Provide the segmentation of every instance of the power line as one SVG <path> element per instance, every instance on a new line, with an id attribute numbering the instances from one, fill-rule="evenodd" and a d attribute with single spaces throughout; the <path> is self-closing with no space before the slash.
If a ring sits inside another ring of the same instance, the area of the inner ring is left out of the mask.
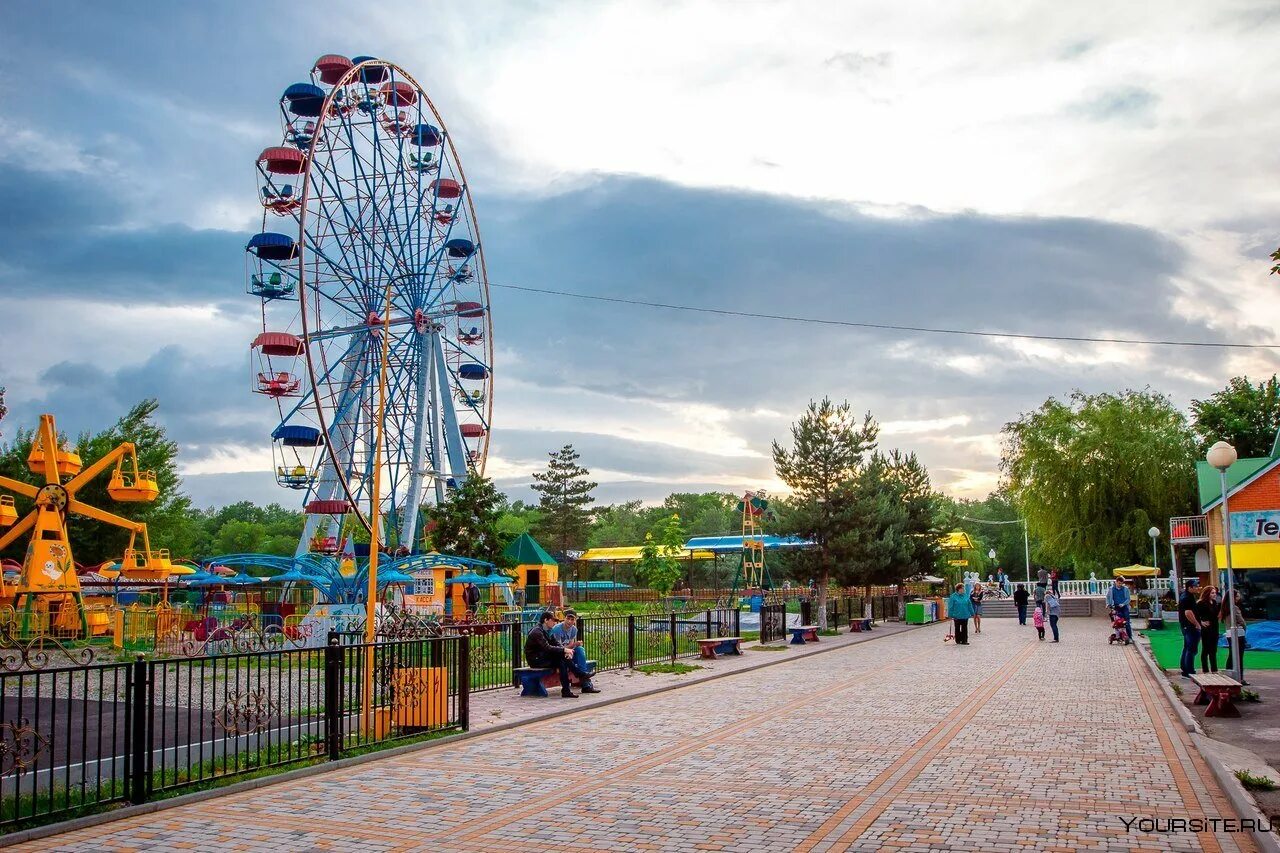
<path id="1" fill-rule="evenodd" d="M 1213 348 L 1279 350 L 1280 344 L 1245 343 L 1055 335 L 875 323 L 744 311 L 712 307 L 703 307 L 573 292 L 490 282 L 488 286 L 518 291 L 585 300 L 687 312 L 832 326 L 919 333 L 1061 342 Z"/>

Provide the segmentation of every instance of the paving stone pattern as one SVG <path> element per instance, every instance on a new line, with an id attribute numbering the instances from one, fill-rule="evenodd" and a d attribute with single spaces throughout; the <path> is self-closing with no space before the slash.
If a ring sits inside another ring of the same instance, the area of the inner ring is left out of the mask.
<path id="1" fill-rule="evenodd" d="M 490 851 L 551 850 L 754 851 L 903 850 L 1253 850 L 1250 836 L 1236 833 L 1127 833 L 1121 817 L 1236 817 L 1134 649 L 1107 646 L 1105 619 L 1066 620 L 1063 643 L 1036 642 L 1032 628 L 992 619 L 966 648 L 943 642 L 943 626 L 923 628 L 696 685 L 267 788 L 126 820 L 29 844 L 32 850 L 427 850 Z"/>

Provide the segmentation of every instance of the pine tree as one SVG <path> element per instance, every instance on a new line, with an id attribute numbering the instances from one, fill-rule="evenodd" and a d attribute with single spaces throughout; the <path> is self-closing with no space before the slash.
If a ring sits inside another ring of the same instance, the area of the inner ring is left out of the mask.
<path id="1" fill-rule="evenodd" d="M 545 472 L 536 472 L 532 475 L 535 481 L 532 487 L 540 495 L 539 508 L 541 514 L 536 527 L 538 539 L 550 543 L 561 559 L 570 549 L 583 547 L 587 541 L 594 512 L 588 507 L 595 501 L 590 492 L 598 485 L 588 480 L 589 471 L 577 463 L 580 457 L 571 444 L 567 444 L 558 451 L 549 453 L 549 463 Z"/>
<path id="2" fill-rule="evenodd" d="M 875 448 L 879 426 L 868 412 L 858 426 L 848 403 L 835 404 L 827 397 L 820 402 L 810 402 L 806 411 L 792 427 L 793 449 L 787 450 L 774 441 L 773 456 L 777 475 L 793 492 L 782 516 L 785 532 L 809 539 L 815 542 L 819 624 L 825 627 L 827 590 L 833 569 L 856 540 L 858 533 L 857 480 L 864 456 Z"/>
<path id="3" fill-rule="evenodd" d="M 499 531 L 504 500 L 490 479 L 472 474 L 456 489 L 451 492 L 447 500 L 428 509 L 426 518 L 431 547 L 439 552 L 483 560 L 501 566 L 504 543 Z"/>

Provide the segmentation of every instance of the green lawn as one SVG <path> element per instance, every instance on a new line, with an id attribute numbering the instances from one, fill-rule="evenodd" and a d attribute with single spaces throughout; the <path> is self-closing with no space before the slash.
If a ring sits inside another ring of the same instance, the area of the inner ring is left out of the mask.
<path id="1" fill-rule="evenodd" d="M 1166 669 L 1177 669 L 1180 665 L 1180 659 L 1182 648 L 1182 635 L 1176 624 L 1172 627 L 1167 627 L 1162 630 L 1143 630 L 1138 633 L 1148 637 L 1159 664 Z M 1244 670 L 1280 670 L 1280 652 L 1251 650 L 1246 649 L 1244 657 Z M 1226 647 L 1218 647 L 1218 668 L 1224 668 L 1226 657 Z M 1200 669 L 1200 658 L 1197 652 L 1196 670 Z"/>

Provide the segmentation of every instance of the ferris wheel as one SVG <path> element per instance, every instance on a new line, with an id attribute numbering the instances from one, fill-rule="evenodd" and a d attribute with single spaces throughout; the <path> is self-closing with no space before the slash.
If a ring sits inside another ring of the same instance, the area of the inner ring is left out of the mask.
<path id="1" fill-rule="evenodd" d="M 484 473 L 492 417 L 493 343 L 486 270 L 471 193 L 444 122 L 420 85 L 398 65 L 371 57 L 330 55 L 317 59 L 308 82 L 291 84 L 280 98 L 283 142 L 262 151 L 257 160 L 263 228 L 246 245 L 248 293 L 261 301 L 262 330 L 251 345 L 253 390 L 275 403 L 280 421 L 271 434 L 276 482 L 303 493 L 307 520 L 297 553 L 336 551 L 343 526 L 379 524 L 382 542 L 414 551 L 420 506 L 426 500 L 440 501 L 471 473 Z M 385 351 L 386 383 L 379 510 L 370 512 L 377 410 Z"/>

